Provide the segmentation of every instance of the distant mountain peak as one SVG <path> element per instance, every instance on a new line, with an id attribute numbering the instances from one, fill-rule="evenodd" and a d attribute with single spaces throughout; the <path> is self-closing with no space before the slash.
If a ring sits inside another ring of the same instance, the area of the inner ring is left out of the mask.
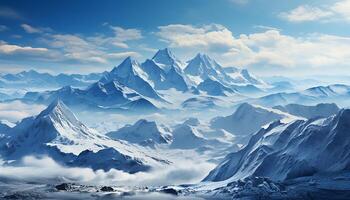
<path id="1" fill-rule="evenodd" d="M 129 56 L 125 59 L 124 60 L 121 64 L 115 67 L 111 72 L 114 74 L 118 74 L 118 76 L 123 77 L 127 76 L 131 73 L 136 74 L 138 70 L 135 68 L 139 68 L 139 63 L 133 58 Z"/>
<path id="2" fill-rule="evenodd" d="M 165 143 L 169 143 L 171 140 L 171 136 L 170 132 L 167 128 L 163 128 L 157 125 L 156 122 L 143 119 L 140 119 L 132 125 L 127 125 L 116 131 L 108 133 L 107 135 L 112 138 L 124 140 L 133 143 L 135 143 L 148 146 L 149 142 L 152 141 L 151 143 L 159 143 L 157 144 Z"/>
<path id="3" fill-rule="evenodd" d="M 49 115 L 50 114 L 54 112 L 56 112 L 60 110 L 67 109 L 63 102 L 58 98 L 56 99 L 44 110 L 38 115 L 39 118 L 43 116 Z"/>
<path id="4" fill-rule="evenodd" d="M 165 49 L 159 49 L 155 55 L 153 56 L 152 60 L 158 61 L 160 59 L 166 57 L 164 58 L 174 59 L 175 57 L 173 53 L 167 48 L 163 48 Z"/>
<path id="5" fill-rule="evenodd" d="M 195 58 L 200 59 L 204 59 L 208 60 L 211 59 L 207 54 L 203 53 L 197 53 L 197 56 L 196 54 Z"/>
<path id="6" fill-rule="evenodd" d="M 222 67 L 214 60 L 207 55 L 206 54 L 198 53 L 194 58 L 189 61 L 187 67 L 185 68 L 185 72 L 190 75 L 195 76 L 201 76 L 203 80 L 204 79 L 208 78 L 209 76 L 216 77 L 220 75 L 218 74 L 222 74 Z"/>
<path id="7" fill-rule="evenodd" d="M 175 56 L 168 48 L 164 48 L 157 51 L 157 53 L 153 56 L 152 60 L 159 65 L 160 65 L 161 68 L 167 72 L 173 67 L 178 68 L 180 67 L 181 63 Z"/>
<path id="8" fill-rule="evenodd" d="M 73 125 L 77 127 L 81 127 L 83 125 L 82 124 L 76 117 L 73 113 L 61 100 L 57 98 L 44 110 L 36 117 L 36 119 L 40 119 L 49 117 L 53 123 L 57 123 L 61 124 L 64 122 L 66 122 Z"/>

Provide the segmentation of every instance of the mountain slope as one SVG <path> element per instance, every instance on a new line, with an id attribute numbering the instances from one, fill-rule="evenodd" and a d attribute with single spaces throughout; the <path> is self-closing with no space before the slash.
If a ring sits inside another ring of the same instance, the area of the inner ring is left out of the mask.
<path id="1" fill-rule="evenodd" d="M 228 67 L 224 68 L 214 60 L 208 56 L 204 54 L 199 53 L 192 59 L 188 63 L 188 64 L 184 70 L 185 74 L 194 82 L 198 85 L 199 83 L 209 79 L 220 82 L 223 85 L 227 87 L 232 87 L 240 85 L 250 85 L 263 86 L 267 84 L 263 81 L 258 79 L 254 76 L 249 73 L 247 69 L 239 69 L 232 67 Z"/>
<path id="2" fill-rule="evenodd" d="M 188 91 L 188 83 L 186 82 L 187 78 L 183 73 L 181 66 L 183 65 L 173 54 L 168 48 L 160 50 L 154 55 L 152 59 L 147 59 L 143 64 L 142 62 L 141 68 L 147 73 L 149 78 L 152 82 L 155 89 L 158 90 L 166 90 L 171 88 L 175 88 L 176 90 L 183 91 Z"/>
<path id="3" fill-rule="evenodd" d="M 257 176 L 269 177 L 273 180 L 283 180 L 305 176 L 309 176 L 318 173 L 332 173 L 350 169 L 350 136 L 348 131 L 350 127 L 350 109 L 344 109 L 339 111 L 336 115 L 323 119 L 299 120 L 287 124 L 283 124 L 276 122 L 266 129 L 262 129 L 252 137 L 247 146 L 241 150 L 237 152 L 229 154 L 224 161 L 215 168 L 204 180 L 207 181 L 219 181 L 228 179 L 233 180 L 241 179 L 252 175 Z"/>
<path id="4" fill-rule="evenodd" d="M 274 109 L 277 109 L 282 111 L 283 112 L 289 113 L 293 115 L 303 117 L 308 119 L 322 117 L 328 117 L 337 113 L 339 110 L 338 106 L 335 104 L 322 103 L 314 106 L 309 106 L 297 104 L 290 104 L 283 106 L 275 106 Z"/>
<path id="5" fill-rule="evenodd" d="M 6 134 L 10 131 L 11 127 L 7 124 L 2 122 L 1 120 L 0 123 L 0 137 L 1 139 L 1 135 L 5 135 Z"/>
<path id="6" fill-rule="evenodd" d="M 253 133 L 259 130 L 263 126 L 268 124 L 276 120 L 279 120 L 285 118 L 291 118 L 293 117 L 278 110 L 269 109 L 253 105 L 246 103 L 242 103 L 233 114 L 225 117 L 217 117 L 211 120 L 211 127 L 218 129 L 223 129 L 235 135 L 240 135 L 245 136 Z"/>
<path id="7" fill-rule="evenodd" d="M 221 140 L 208 138 L 204 136 L 203 135 L 195 126 L 193 126 L 189 125 L 185 123 L 176 126 L 172 133 L 173 135 L 173 140 L 170 146 L 171 148 L 176 149 L 196 149 L 200 151 L 205 150 L 209 148 L 214 148 L 212 149 L 216 150 L 220 148 L 227 148 L 232 144 L 228 142 L 225 142 Z"/>
<path id="8" fill-rule="evenodd" d="M 233 89 L 223 86 L 220 82 L 213 80 L 209 78 L 199 84 L 197 88 L 202 91 L 205 91 L 208 95 L 217 96 L 226 96 L 230 94 L 234 94 L 235 92 Z"/>
<path id="9" fill-rule="evenodd" d="M 201 82 L 209 78 L 210 79 L 218 81 L 223 84 L 228 84 L 230 79 L 223 70 L 223 69 L 216 61 L 212 59 L 208 56 L 204 54 L 203 54 L 198 53 L 193 59 L 188 62 L 188 64 L 184 70 L 184 71 L 197 85 Z"/>
<path id="10" fill-rule="evenodd" d="M 148 97 L 156 99 L 161 99 L 161 98 L 153 88 L 149 82 L 148 83 L 149 78 L 147 73 L 145 73 L 138 62 L 130 57 L 127 57 L 121 64 L 116 67 L 110 72 L 104 75 L 100 82 L 104 83 L 104 84 L 115 80 L 124 85 L 134 90 L 140 94 L 145 96 Z"/>
<path id="11" fill-rule="evenodd" d="M 155 122 L 142 119 L 133 124 L 134 125 L 127 125 L 116 131 L 110 132 L 106 135 L 114 139 L 118 139 L 127 141 L 133 143 L 144 145 L 165 144 L 170 143 L 172 139 L 172 137 L 169 129 L 158 126 Z"/>
<path id="12" fill-rule="evenodd" d="M 100 134 L 94 130 L 87 127 L 77 119 L 71 111 L 60 101 L 56 100 L 37 116 L 23 120 L 22 122 L 12 129 L 9 136 L 0 140 L 0 152 L 3 158 L 7 160 L 20 160 L 23 156 L 30 155 L 48 155 L 54 159 L 65 164 L 75 166 L 87 166 L 96 169 L 107 169 L 114 168 L 129 172 L 141 171 L 145 169 L 149 169 L 151 165 L 163 164 L 167 161 L 153 156 L 148 152 L 135 146 L 127 144 L 117 140 L 112 140 L 105 136 Z M 99 155 L 107 155 L 95 161 L 92 158 Z M 121 159 L 111 159 L 112 157 Z M 110 153 L 108 156 L 105 152 Z M 130 167 L 124 168 L 126 166 Z"/>
<path id="13" fill-rule="evenodd" d="M 261 97 L 262 98 L 253 99 L 249 102 L 260 105 L 265 106 L 271 107 L 281 105 L 294 104 L 298 104 L 311 105 L 319 103 L 330 103 L 337 102 L 338 105 L 342 105 L 347 106 L 347 99 L 350 95 L 350 86 L 341 84 L 333 84 L 333 85 L 313 87 L 299 92 L 286 93 L 286 92 L 277 93 Z"/>
<path id="14" fill-rule="evenodd" d="M 151 103 L 151 102 L 147 100 L 141 95 L 132 89 L 129 88 L 115 80 L 110 82 L 105 83 L 97 82 L 91 85 L 91 86 L 84 90 L 67 86 L 55 91 L 39 92 L 29 92 L 24 96 L 23 100 L 33 102 L 47 104 L 58 98 L 68 105 L 74 107 L 78 108 L 101 109 L 111 109 L 120 108 L 120 111 L 124 110 L 133 111 L 156 111 L 158 108 Z"/>
<path id="15" fill-rule="evenodd" d="M 183 65 L 181 61 L 178 58 L 177 60 L 176 56 L 167 48 L 159 50 L 158 50 L 156 54 L 153 56 L 152 60 L 166 72 L 164 73 L 168 73 L 173 67 L 177 70 L 181 70 L 182 65 Z"/>
<path id="16" fill-rule="evenodd" d="M 234 67 L 226 67 L 222 69 L 224 70 L 224 72 L 230 77 L 232 82 L 234 83 L 241 84 L 260 85 L 266 85 L 266 83 L 262 80 L 261 80 L 250 74 L 248 70 L 246 69 L 238 69 Z"/>

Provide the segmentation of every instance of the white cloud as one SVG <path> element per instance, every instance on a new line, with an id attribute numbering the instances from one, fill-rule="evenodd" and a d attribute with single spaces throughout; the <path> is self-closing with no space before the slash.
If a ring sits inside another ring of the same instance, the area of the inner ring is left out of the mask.
<path id="1" fill-rule="evenodd" d="M 112 28 L 115 32 L 115 37 L 121 41 L 125 41 L 141 39 L 142 37 L 141 31 L 137 29 L 124 29 L 121 27 L 115 26 L 111 26 L 111 30 Z"/>
<path id="2" fill-rule="evenodd" d="M 350 22 L 350 0 L 341 0 L 331 4 L 326 4 L 318 6 L 302 5 L 301 5 L 296 8 L 289 11 L 280 13 L 279 15 L 281 18 L 291 22 L 296 22 L 317 21 L 324 22 L 343 21 Z"/>
<path id="3" fill-rule="evenodd" d="M 198 163 L 190 161 L 184 163 L 179 162 L 178 165 L 171 165 L 164 168 L 158 168 L 148 172 L 142 172 L 131 174 L 121 171 L 113 169 L 107 172 L 100 170 L 94 171 L 90 168 L 65 167 L 57 163 L 49 157 L 40 157 L 28 156 L 23 158 L 21 165 L 17 166 L 0 166 L 0 178 L 5 178 L 8 180 L 33 181 L 41 183 L 51 183 L 53 184 L 62 181 L 93 185 L 113 185 L 136 186 L 156 186 L 174 184 L 191 183 L 197 182 L 204 178 L 208 171 L 214 167 L 214 164 L 202 163 Z"/>
<path id="4" fill-rule="evenodd" d="M 7 31 L 9 28 L 5 25 L 0 25 L 0 32 Z"/>
<path id="5" fill-rule="evenodd" d="M 194 53 L 201 52 L 206 53 L 210 55 L 221 63 L 226 66 L 230 65 L 242 67 L 254 67 L 261 71 L 272 68 L 277 69 L 275 72 L 288 70 L 305 69 L 311 70 L 317 68 L 324 69 L 331 66 L 336 66 L 339 68 L 348 66 L 350 62 L 350 52 L 346 50 L 350 48 L 350 38 L 333 36 L 331 35 L 313 34 L 300 37 L 295 37 L 283 34 L 277 29 L 273 29 L 270 27 L 260 27 L 268 30 L 251 34 L 243 34 L 235 38 L 230 30 L 221 25 L 204 25 L 200 27 L 196 27 L 189 25 L 183 25 L 175 24 L 166 26 L 159 27 L 160 31 L 156 33 L 161 39 L 172 47 L 179 50 L 183 56 L 192 55 L 186 59 L 193 57 Z M 325 70 L 319 70 L 320 74 Z"/>
<path id="6" fill-rule="evenodd" d="M 92 42 L 87 41 L 86 39 L 82 37 L 77 35 L 65 34 L 47 34 L 46 38 L 42 38 L 42 41 L 46 43 L 50 47 L 56 50 L 61 52 L 61 60 L 73 60 L 78 61 L 84 63 L 92 62 L 99 63 L 103 63 L 103 64 L 107 63 L 107 59 L 105 57 L 105 52 L 103 51 L 97 46 Z"/>
<path id="7" fill-rule="evenodd" d="M 109 53 L 107 54 L 108 58 L 115 59 L 123 59 L 130 56 L 131 57 L 138 58 L 136 57 L 141 57 L 141 55 L 140 54 L 136 52 L 131 51 L 129 52 L 123 52 L 113 53 Z"/>
<path id="8" fill-rule="evenodd" d="M 5 119 L 9 121 L 14 122 L 18 121 L 26 117 L 36 115 L 42 111 L 42 110 L 46 107 L 41 105 L 31 104 L 31 105 L 23 103 L 19 101 L 11 101 L 13 102 L 4 103 L 0 103 L 0 119 Z"/>
<path id="9" fill-rule="evenodd" d="M 198 47 L 207 49 L 216 48 L 226 48 L 233 45 L 234 42 L 232 34 L 230 30 L 223 26 L 218 24 L 205 25 L 196 27 L 197 26 L 178 24 L 172 24 L 165 26 L 159 26 L 159 31 L 155 34 L 160 37 L 161 40 L 167 42 L 170 47 L 179 48 L 179 47 L 184 48 L 189 48 Z"/>
<path id="10" fill-rule="evenodd" d="M 267 30 L 271 30 L 282 31 L 281 29 L 275 27 L 262 25 L 254 25 L 256 26 L 252 26 L 257 29 Z"/>
<path id="11" fill-rule="evenodd" d="M 21 27 L 28 33 L 40 33 L 43 31 L 39 29 L 31 26 L 27 24 L 21 24 Z"/>
<path id="12" fill-rule="evenodd" d="M 90 65 L 95 65 L 95 67 L 108 64 L 115 64 L 116 60 L 120 60 L 126 58 L 127 56 L 140 57 L 142 56 L 134 50 L 125 51 L 121 51 L 120 48 L 130 48 L 127 42 L 143 38 L 140 30 L 136 29 L 125 29 L 121 27 L 106 25 L 113 30 L 113 35 L 107 36 L 103 34 L 87 37 L 83 35 L 58 33 L 47 27 L 37 27 L 27 24 L 21 24 L 20 26 L 28 33 L 33 34 L 37 33 L 39 35 L 33 41 L 43 46 L 39 48 L 30 46 L 23 46 L 15 44 L 9 44 L 6 42 L 0 40 L 0 54 L 3 54 L 3 58 L 7 59 L 12 62 L 15 55 L 21 54 L 21 60 L 37 60 L 56 63 L 56 62 L 63 63 Z M 0 26 L 0 32 L 2 28 L 5 31 L 6 26 Z M 20 38 L 21 36 L 14 35 L 11 37 Z"/>
<path id="13" fill-rule="evenodd" d="M 52 29 L 47 27 L 34 27 L 28 24 L 22 24 L 20 25 L 24 30 L 24 31 L 31 34 L 35 33 L 39 33 L 52 32 Z"/>
<path id="14" fill-rule="evenodd" d="M 339 1 L 335 3 L 335 4 L 331 6 L 331 10 L 332 10 L 336 13 L 342 16 L 345 20 L 350 21 L 350 0 L 342 0 L 344 1 Z"/>
<path id="15" fill-rule="evenodd" d="M 125 29 L 121 27 L 115 26 L 109 26 L 109 28 L 113 30 L 113 36 L 97 35 L 99 36 L 90 37 L 86 38 L 90 41 L 95 43 L 96 44 L 106 46 L 111 46 L 119 48 L 129 48 L 128 42 L 136 40 L 142 39 L 143 37 L 140 30 L 136 29 Z M 104 26 L 110 25 L 108 23 L 104 23 L 103 27 Z"/>
<path id="16" fill-rule="evenodd" d="M 114 31 L 114 36 L 110 37 L 103 35 L 99 35 L 91 37 L 85 37 L 81 35 L 65 34 L 45 34 L 41 40 L 50 46 L 50 47 L 62 52 L 62 59 L 75 60 L 80 62 L 85 63 L 93 62 L 103 64 L 108 64 L 112 60 L 118 59 L 122 59 L 128 56 L 140 57 L 140 54 L 134 51 L 129 51 L 114 53 L 109 53 L 115 51 L 113 48 L 111 49 L 110 47 L 129 48 L 127 41 L 137 40 L 142 38 L 141 32 L 136 29 L 124 29 L 120 27 L 111 27 Z"/>
<path id="17" fill-rule="evenodd" d="M 125 29 L 121 27 L 115 26 L 110 26 L 110 27 L 114 32 L 115 36 L 111 38 L 109 38 L 105 39 L 110 42 L 112 44 L 117 47 L 124 48 L 129 48 L 128 44 L 125 42 L 129 41 L 136 40 L 143 38 L 143 37 L 140 30 L 136 29 Z"/>
<path id="18" fill-rule="evenodd" d="M 27 46 L 22 46 L 10 44 L 8 44 L 5 42 L 4 41 L 0 41 L 0 53 L 5 54 L 32 54 L 30 55 L 37 54 L 42 54 L 49 51 L 48 50 L 47 48 L 38 48 Z"/>
<path id="19" fill-rule="evenodd" d="M 314 7 L 307 5 L 302 5 L 300 6 L 287 12 L 284 12 L 280 14 L 280 17 L 288 21 L 293 22 L 297 22 L 314 21 L 326 18 L 332 16 L 333 14 L 332 12 L 327 10 L 316 7 Z"/>
<path id="20" fill-rule="evenodd" d="M 259 70 L 264 71 L 264 66 L 266 67 L 276 66 L 281 70 L 287 69 L 300 70 L 305 74 L 307 70 L 311 70 L 320 69 L 316 71 L 318 74 L 326 73 L 330 66 L 335 73 L 336 68 L 344 70 L 349 67 L 350 59 L 350 52 L 346 50 L 350 48 L 350 37 L 342 37 L 330 35 L 318 34 L 314 34 L 303 37 L 295 37 L 281 34 L 279 31 L 274 30 L 270 30 L 265 32 L 251 34 L 247 35 L 243 34 L 235 40 L 235 44 L 232 49 L 218 57 L 223 61 L 227 64 L 250 67 L 252 66 L 250 65 L 259 66 Z"/>

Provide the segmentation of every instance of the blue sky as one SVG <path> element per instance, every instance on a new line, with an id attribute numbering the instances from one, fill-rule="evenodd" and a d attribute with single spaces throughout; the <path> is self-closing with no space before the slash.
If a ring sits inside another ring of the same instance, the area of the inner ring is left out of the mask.
<path id="1" fill-rule="evenodd" d="M 18 71 L 32 69 L 57 73 L 63 71 L 69 73 L 76 72 L 85 73 L 109 70 L 127 56 L 133 56 L 141 62 L 155 54 L 156 49 L 168 47 L 181 59 L 185 61 L 199 52 L 207 53 L 224 66 L 235 66 L 248 68 L 259 75 L 299 75 L 302 71 L 305 75 L 322 74 L 342 74 L 349 71 L 350 45 L 350 0 L 312 0 L 306 1 L 246 0 L 131 0 L 82 1 L 54 0 L 49 1 L 2 0 L 0 4 L 0 72 Z"/>

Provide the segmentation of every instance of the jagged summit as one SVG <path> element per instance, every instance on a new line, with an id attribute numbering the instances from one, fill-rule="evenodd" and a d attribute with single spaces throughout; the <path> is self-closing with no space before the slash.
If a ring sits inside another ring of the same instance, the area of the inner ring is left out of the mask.
<path id="1" fill-rule="evenodd" d="M 152 60 L 153 60 L 158 63 L 171 65 L 172 64 L 174 63 L 172 61 L 176 60 L 176 58 L 172 52 L 167 48 L 165 48 L 163 49 L 158 50 L 154 56 L 153 56 Z"/>
<path id="2" fill-rule="evenodd" d="M 209 78 L 218 81 L 222 84 L 226 86 L 230 85 L 232 83 L 231 78 L 227 75 L 223 69 L 223 67 L 216 62 L 216 61 L 205 54 L 198 53 L 194 58 L 189 61 L 188 60 L 188 64 L 184 70 L 185 74 L 186 74 L 193 80 L 198 84 L 203 81 Z"/>
<path id="3" fill-rule="evenodd" d="M 132 125 L 127 125 L 117 131 L 111 132 L 107 134 L 111 138 L 124 140 L 133 143 L 142 144 L 140 145 L 149 144 L 149 142 L 151 142 L 155 144 L 159 144 L 168 143 L 170 142 L 172 138 L 170 132 L 171 131 L 167 128 L 162 127 L 158 125 L 153 121 L 149 121 L 145 119 L 140 119 Z"/>
<path id="4" fill-rule="evenodd" d="M 40 118 L 49 115 L 54 115 L 59 113 L 62 114 L 70 114 L 74 115 L 67 107 L 59 98 L 56 98 L 50 105 L 37 116 L 37 118 Z"/>
<path id="5" fill-rule="evenodd" d="M 121 64 L 116 67 L 110 72 L 105 75 L 105 76 L 99 81 L 103 83 L 107 83 L 115 80 L 124 85 L 134 90 L 140 94 L 145 96 L 148 97 L 156 99 L 161 99 L 161 98 L 157 93 L 152 86 L 153 85 L 148 74 L 143 70 L 141 66 L 137 61 L 130 57 L 127 57 Z"/>
<path id="6" fill-rule="evenodd" d="M 152 60 L 160 66 L 166 73 L 170 71 L 173 67 L 177 69 L 175 70 L 181 70 L 181 63 L 176 57 L 168 48 L 164 48 L 157 51 L 157 53 L 153 56 Z"/>
<path id="7" fill-rule="evenodd" d="M 133 58 L 129 56 L 129 57 L 126 58 L 121 64 L 114 68 L 111 72 L 113 74 L 118 74 L 119 77 L 126 77 L 130 75 L 130 73 L 134 74 L 135 75 L 139 75 L 144 76 L 144 74 L 140 68 L 140 63 L 139 65 L 138 61 Z"/>
<path id="8" fill-rule="evenodd" d="M 44 110 L 35 118 L 34 124 L 39 124 L 44 127 L 46 127 L 51 130 L 50 134 L 55 133 L 53 138 L 64 138 L 65 140 L 69 140 L 73 141 L 79 138 L 92 138 L 96 137 L 96 134 L 88 128 L 81 122 L 77 118 L 74 114 L 61 100 L 57 98 Z M 41 133 L 41 131 L 37 130 L 35 125 L 32 130 L 36 130 Z"/>
<path id="9" fill-rule="evenodd" d="M 221 67 L 215 60 L 211 59 L 208 55 L 200 53 L 198 53 L 195 57 L 188 62 L 189 63 L 185 69 L 185 72 L 191 75 L 200 75 L 204 73 L 216 73 L 214 74 L 218 73 L 211 70 L 214 70 L 221 69 Z"/>
<path id="10" fill-rule="evenodd" d="M 237 92 L 233 89 L 226 87 L 219 82 L 210 78 L 208 78 L 199 84 L 197 88 L 200 90 L 207 92 L 207 94 L 214 96 L 226 96 L 229 94 L 233 94 Z"/>

